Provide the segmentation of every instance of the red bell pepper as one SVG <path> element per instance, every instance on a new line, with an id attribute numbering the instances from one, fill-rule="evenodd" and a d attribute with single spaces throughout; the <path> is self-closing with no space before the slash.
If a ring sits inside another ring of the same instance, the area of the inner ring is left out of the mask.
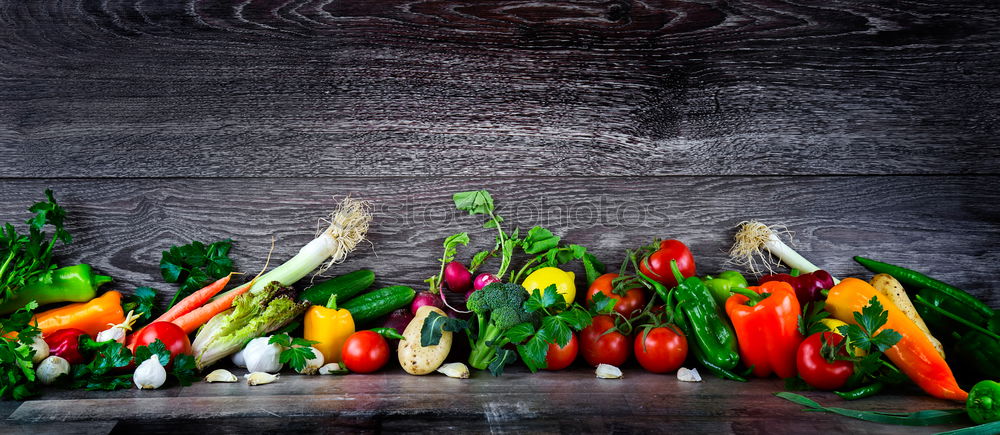
<path id="1" fill-rule="evenodd" d="M 765 377 L 775 372 L 781 379 L 796 376 L 796 356 L 798 347 L 803 338 L 798 328 L 798 317 L 800 313 L 800 306 L 792 286 L 786 282 L 771 281 L 755 287 L 748 287 L 750 291 L 734 290 L 735 294 L 726 300 L 726 311 L 731 320 L 737 336 L 741 359 L 748 367 L 752 365 L 754 376 Z"/>
<path id="2" fill-rule="evenodd" d="M 89 335 L 85 331 L 73 328 L 61 329 L 49 335 L 44 337 L 44 340 L 49 347 L 49 354 L 62 357 L 70 364 L 80 364 L 86 362 L 86 359 L 81 352 L 79 348 L 79 341 L 81 336 Z"/>

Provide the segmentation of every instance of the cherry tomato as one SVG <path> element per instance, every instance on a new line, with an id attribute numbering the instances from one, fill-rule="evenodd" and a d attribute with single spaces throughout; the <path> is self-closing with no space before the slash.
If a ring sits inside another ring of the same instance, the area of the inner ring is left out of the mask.
<path id="1" fill-rule="evenodd" d="M 629 356 L 630 344 L 628 338 L 619 332 L 603 333 L 614 326 L 614 320 L 609 315 L 601 315 L 593 318 L 593 323 L 580 332 L 580 349 L 587 363 L 595 367 L 601 363 L 619 366 L 623 364 Z"/>
<path id="2" fill-rule="evenodd" d="M 660 243 L 660 249 L 651 254 L 640 262 L 640 271 L 651 278 L 670 287 L 676 286 L 678 284 L 671 269 L 671 260 L 675 260 L 679 270 L 684 277 L 696 276 L 696 266 L 691 252 L 686 245 L 677 240 L 665 240 Z"/>
<path id="3" fill-rule="evenodd" d="M 680 368 L 687 356 L 688 350 L 688 344 L 684 335 L 670 327 L 657 327 L 650 329 L 648 333 L 641 331 L 636 335 L 634 343 L 634 351 L 639 364 L 648 371 L 654 373 L 663 373 L 672 372 Z"/>
<path id="4" fill-rule="evenodd" d="M 389 347 L 385 339 L 376 332 L 368 330 L 362 330 L 354 333 L 348 337 L 343 346 L 342 351 L 342 356 L 345 365 L 350 371 L 358 373 L 369 373 L 377 371 L 385 365 L 389 359 Z"/>
<path id="5" fill-rule="evenodd" d="M 797 352 L 797 368 L 799 376 L 811 387 L 822 390 L 833 390 L 843 387 L 853 373 L 854 367 L 852 362 L 841 360 L 830 362 L 821 354 L 822 338 L 832 345 L 836 346 L 843 340 L 843 336 L 832 332 L 819 332 L 809 336 L 799 346 Z"/>
<path id="6" fill-rule="evenodd" d="M 546 365 L 545 370 L 561 370 L 569 366 L 576 359 L 578 352 L 578 341 L 575 333 L 565 347 L 560 347 L 554 343 L 550 343 L 548 349 L 546 357 Z"/>
<path id="7" fill-rule="evenodd" d="M 607 273 L 597 278 L 590 286 L 586 296 L 586 300 L 589 305 L 592 301 L 594 295 L 598 292 L 604 293 L 608 297 L 616 300 L 614 307 L 615 311 L 628 318 L 630 318 L 644 307 L 647 302 L 646 294 L 642 289 L 638 288 L 628 289 L 624 297 L 614 293 L 613 290 L 612 280 L 620 275 L 613 273 Z"/>
<path id="8" fill-rule="evenodd" d="M 187 334 L 178 326 L 170 322 L 161 322 L 163 321 L 149 324 L 137 333 L 131 346 L 133 352 L 140 346 L 146 346 L 154 342 L 158 339 L 163 342 L 166 348 L 171 353 L 171 365 L 173 360 L 177 355 L 182 354 L 192 355 L 191 344 Z"/>

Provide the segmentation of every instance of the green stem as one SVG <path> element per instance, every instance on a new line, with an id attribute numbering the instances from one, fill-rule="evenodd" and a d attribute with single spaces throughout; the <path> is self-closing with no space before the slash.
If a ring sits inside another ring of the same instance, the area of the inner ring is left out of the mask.
<path id="1" fill-rule="evenodd" d="M 732 293 L 742 295 L 748 298 L 749 300 L 747 304 L 749 306 L 754 306 L 766 297 L 765 295 L 759 294 L 748 289 L 740 288 L 731 288 L 730 291 Z"/>
<path id="2" fill-rule="evenodd" d="M 524 265 L 516 274 L 512 274 L 512 278 L 510 282 L 513 283 L 519 283 L 522 274 L 533 264 L 538 261 L 539 256 L 537 256 L 531 260 Z"/>
<path id="3" fill-rule="evenodd" d="M 332 293 L 325 306 L 326 308 L 337 311 L 337 293 Z"/>

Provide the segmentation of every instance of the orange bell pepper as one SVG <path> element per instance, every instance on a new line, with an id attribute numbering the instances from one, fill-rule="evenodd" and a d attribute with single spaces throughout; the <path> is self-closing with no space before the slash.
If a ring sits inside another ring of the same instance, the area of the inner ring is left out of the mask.
<path id="1" fill-rule="evenodd" d="M 800 306 L 794 289 L 789 283 L 781 281 L 770 281 L 757 286 L 747 288 L 755 293 L 735 294 L 727 299 L 725 309 L 731 320 L 737 336 L 741 360 L 748 366 L 753 366 L 754 375 L 760 377 L 769 376 L 772 372 L 783 378 L 793 377 L 797 374 L 796 361 L 797 348 L 804 339 L 798 329 L 798 317 L 800 313 Z"/>
<path id="2" fill-rule="evenodd" d="M 857 324 L 853 313 L 862 311 L 872 297 L 877 297 L 879 302 L 888 314 L 888 321 L 881 329 L 891 329 L 899 333 L 902 337 L 898 343 L 883 353 L 925 392 L 934 397 L 964 402 L 969 395 L 959 387 L 949 366 L 926 336 L 891 300 L 880 293 L 867 282 L 854 278 L 846 278 L 831 289 L 826 299 L 826 309 L 834 318 L 852 324 Z"/>
<path id="3" fill-rule="evenodd" d="M 110 326 L 124 322 L 125 316 L 121 306 L 121 294 L 116 291 L 108 291 L 101 296 L 85 302 L 71 304 L 37 314 L 34 318 L 42 332 L 43 337 L 62 329 L 73 328 L 80 329 L 93 337 Z"/>

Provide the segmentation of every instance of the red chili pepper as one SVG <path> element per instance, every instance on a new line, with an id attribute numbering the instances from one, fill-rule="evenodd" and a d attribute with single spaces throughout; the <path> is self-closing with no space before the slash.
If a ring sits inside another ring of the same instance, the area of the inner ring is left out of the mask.
<path id="1" fill-rule="evenodd" d="M 732 321 L 737 336 L 741 359 L 747 367 L 752 366 L 754 375 L 763 378 L 775 372 L 781 379 L 796 376 L 796 356 L 798 347 L 803 338 L 798 329 L 798 317 L 800 313 L 800 305 L 790 284 L 779 281 L 770 281 L 756 287 L 749 287 L 749 291 L 733 290 L 738 293 L 726 300 L 726 311 Z"/>
<path id="2" fill-rule="evenodd" d="M 61 329 L 49 335 L 44 337 L 44 341 L 49 345 L 49 354 L 62 357 L 71 364 L 82 364 L 88 360 L 81 354 L 79 347 L 79 339 L 81 336 L 88 335 L 85 331 L 73 328 Z"/>

